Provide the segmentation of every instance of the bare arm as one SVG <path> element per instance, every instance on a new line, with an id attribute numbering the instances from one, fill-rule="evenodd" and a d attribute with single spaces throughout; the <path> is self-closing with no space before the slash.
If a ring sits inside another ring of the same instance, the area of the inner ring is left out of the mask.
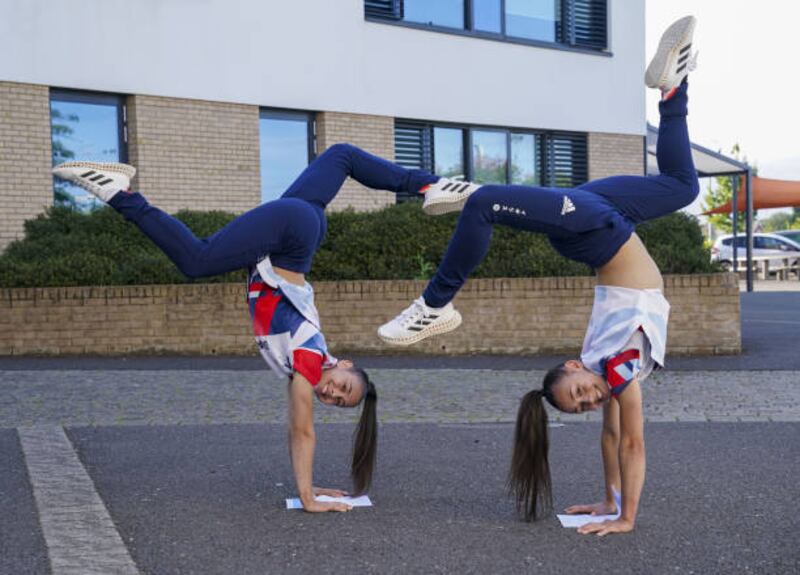
<path id="1" fill-rule="evenodd" d="M 621 483 L 619 454 L 620 438 L 619 406 L 616 400 L 612 400 L 604 405 L 603 420 L 603 426 L 601 436 L 601 451 L 603 458 L 605 485 L 605 496 L 602 502 L 597 503 L 572 505 L 566 509 L 567 513 L 574 514 L 610 515 L 619 511 L 613 491 L 619 492 Z"/>
<path id="2" fill-rule="evenodd" d="M 620 424 L 621 432 L 620 436 L 619 457 L 622 487 L 622 512 L 620 519 L 630 522 L 632 528 L 635 520 L 645 477 L 646 460 L 643 427 L 643 416 L 641 390 L 637 379 L 635 378 L 619 396 L 620 412 Z"/>
<path id="3" fill-rule="evenodd" d="M 643 430 L 643 420 L 641 392 L 638 380 L 634 379 L 618 397 L 620 429 L 618 455 L 622 502 L 621 516 L 616 520 L 588 524 L 579 528 L 578 532 L 583 534 L 594 533 L 601 536 L 611 533 L 622 533 L 632 531 L 634 527 L 645 476 L 645 452 Z M 606 473 L 608 489 L 608 467 Z M 604 450 L 604 463 L 607 461 Z"/>
<path id="4" fill-rule="evenodd" d="M 289 449 L 298 492 L 301 500 L 305 506 L 314 500 L 313 489 L 313 462 L 315 447 L 315 434 L 313 422 L 313 390 L 309 382 L 299 374 L 295 374 L 293 379 L 289 384 Z"/>
<path id="5" fill-rule="evenodd" d="M 620 492 L 621 481 L 619 452 L 620 442 L 620 410 L 617 400 L 613 399 L 605 404 L 603 415 L 603 426 L 601 438 L 601 448 L 603 459 L 605 483 L 605 505 L 610 508 L 616 508 L 616 504 L 613 491 Z"/>
<path id="6" fill-rule="evenodd" d="M 316 440 L 313 422 L 313 390 L 311 384 L 300 374 L 295 372 L 293 379 L 289 384 L 289 450 L 299 496 L 305 510 L 311 512 L 338 511 L 348 511 L 351 507 L 343 503 L 320 503 L 315 500 L 315 490 L 313 486 L 313 464 Z"/>

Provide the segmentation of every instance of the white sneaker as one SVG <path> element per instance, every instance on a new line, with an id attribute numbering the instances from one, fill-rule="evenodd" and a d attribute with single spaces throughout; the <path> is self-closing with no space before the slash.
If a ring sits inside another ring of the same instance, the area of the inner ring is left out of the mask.
<path id="1" fill-rule="evenodd" d="M 133 166 L 119 163 L 69 162 L 65 162 L 54 168 L 52 172 L 55 176 L 70 181 L 92 193 L 106 203 L 120 191 L 127 191 L 130 186 L 130 180 L 134 177 L 136 170 Z"/>
<path id="2" fill-rule="evenodd" d="M 421 296 L 409 307 L 391 321 L 381 326 L 378 330 L 378 337 L 386 343 L 394 345 L 410 345 L 431 336 L 449 332 L 457 328 L 462 323 L 462 317 L 450 302 L 442 308 L 429 308 Z"/>
<path id="3" fill-rule="evenodd" d="M 460 211 L 463 207 L 470 195 L 481 187 L 479 184 L 442 177 L 435 183 L 429 185 L 422 190 L 425 190 L 423 206 L 423 211 L 429 215 L 439 215 L 451 212 Z"/>
<path id="4" fill-rule="evenodd" d="M 645 82 L 648 87 L 661 89 L 664 93 L 680 85 L 685 77 L 696 68 L 697 53 L 692 53 L 692 39 L 697 19 L 693 16 L 687 16 L 676 21 L 663 33 L 657 50 L 646 71 Z"/>

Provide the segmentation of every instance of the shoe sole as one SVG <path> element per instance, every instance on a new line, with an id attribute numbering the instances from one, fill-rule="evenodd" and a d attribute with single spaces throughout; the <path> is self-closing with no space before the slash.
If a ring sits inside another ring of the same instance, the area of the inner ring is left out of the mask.
<path id="1" fill-rule="evenodd" d="M 442 215 L 448 213 L 461 211 L 465 205 L 469 197 L 469 194 L 465 197 L 454 201 L 445 200 L 433 201 L 426 205 L 423 203 L 423 211 L 428 215 Z"/>
<path id="2" fill-rule="evenodd" d="M 462 322 L 462 315 L 456 310 L 451 318 L 445 322 L 427 327 L 423 330 L 401 340 L 387 338 L 378 333 L 378 337 L 385 343 L 398 346 L 406 346 L 411 345 L 429 337 L 436 335 L 440 335 L 454 330 L 460 326 Z"/>
<path id="3" fill-rule="evenodd" d="M 672 63 L 679 55 L 679 47 L 685 43 L 692 35 L 696 24 L 696 18 L 692 16 L 687 16 L 673 23 L 662 35 L 656 54 L 651 61 L 646 71 L 645 82 L 648 87 L 659 88 L 663 85 L 672 67 Z"/>
<path id="4" fill-rule="evenodd" d="M 128 164 L 116 163 L 104 163 L 92 162 L 79 161 L 75 162 L 69 162 L 63 163 L 53 168 L 52 172 L 56 175 L 61 175 L 56 172 L 63 169 L 77 168 L 120 173 L 132 179 L 136 172 L 136 168 Z"/>

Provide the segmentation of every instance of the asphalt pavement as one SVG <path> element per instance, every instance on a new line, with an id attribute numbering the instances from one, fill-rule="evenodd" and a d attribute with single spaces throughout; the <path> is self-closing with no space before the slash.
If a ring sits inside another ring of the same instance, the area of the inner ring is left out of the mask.
<path id="1" fill-rule="evenodd" d="M 533 524 L 521 521 L 504 490 L 517 399 L 541 379 L 542 371 L 558 358 L 359 358 L 379 384 L 380 446 L 375 482 L 369 494 L 375 505 L 343 514 L 312 515 L 284 509 L 284 498 L 296 495 L 286 446 L 284 385 L 255 358 L 0 359 L 0 574 L 51 574 L 444 573 L 800 573 L 795 503 L 800 495 L 800 369 L 795 336 L 800 320 L 800 293 L 743 294 L 743 355 L 724 358 L 676 358 L 644 384 L 648 471 L 635 532 L 601 539 L 561 528 L 553 515 Z M 600 498 L 602 487 L 598 416 L 552 416 L 551 459 L 556 509 Z M 321 486 L 346 487 L 349 447 L 356 411 L 318 408 L 315 480 Z"/>

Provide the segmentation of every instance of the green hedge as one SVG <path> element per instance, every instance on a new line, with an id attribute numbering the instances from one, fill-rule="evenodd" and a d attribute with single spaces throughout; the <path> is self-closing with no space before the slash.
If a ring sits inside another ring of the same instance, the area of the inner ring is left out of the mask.
<path id="1" fill-rule="evenodd" d="M 184 283 L 188 281 L 145 236 L 110 208 L 85 214 L 62 208 L 54 208 L 25 224 L 25 238 L 11 244 L 0 257 L 0 287 L 24 287 Z M 455 225 L 457 215 L 433 218 L 425 216 L 417 203 L 408 203 L 369 213 L 342 212 L 329 214 L 329 233 L 315 259 L 310 280 L 371 279 L 424 279 L 431 276 L 444 252 Z M 473 275 L 477 277 L 520 277 L 590 275 L 590 268 L 561 257 L 551 248 L 544 236 L 517 231 L 497 226 L 488 256 Z M 697 222 L 692 216 L 673 214 L 638 227 L 638 232 L 663 273 L 702 273 L 714 271 Z M 235 217 L 225 212 L 201 212 L 181 211 L 176 216 L 200 237 L 208 236 Z M 196 281 L 209 282 L 243 281 L 244 272 L 240 271 Z"/>

